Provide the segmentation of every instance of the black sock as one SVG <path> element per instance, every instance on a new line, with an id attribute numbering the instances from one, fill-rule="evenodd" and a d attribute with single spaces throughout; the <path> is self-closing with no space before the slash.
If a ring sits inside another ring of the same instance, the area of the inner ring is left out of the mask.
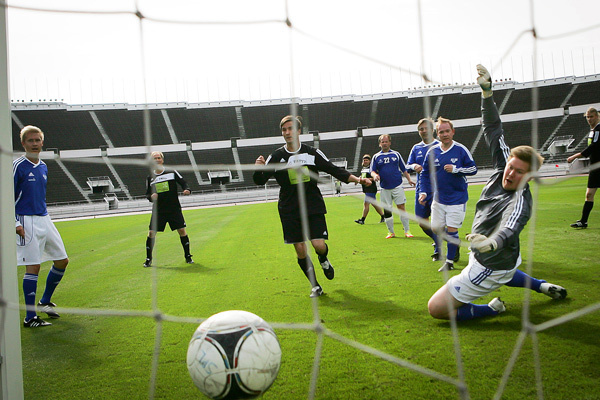
<path id="1" fill-rule="evenodd" d="M 185 257 L 191 257 L 190 252 L 190 246 L 189 239 L 188 235 L 184 236 L 180 236 L 180 240 L 183 248 L 184 250 Z"/>
<path id="2" fill-rule="evenodd" d="M 306 258 L 302 259 L 298 258 L 297 260 L 298 264 L 307 278 L 311 283 L 312 286 L 320 286 L 316 279 L 315 273 L 314 272 L 314 268 L 311 262 Z"/>
<path id="3" fill-rule="evenodd" d="M 322 255 L 317 252 L 318 258 L 320 263 L 325 262 L 323 261 L 327 260 L 328 251 L 328 247 L 326 243 L 325 246 L 326 246 L 325 253 Z"/>
<path id="4" fill-rule="evenodd" d="M 593 207 L 594 203 L 593 201 L 585 201 L 583 208 L 581 220 L 579 220 L 583 223 L 587 223 L 589 216 L 590 213 Z"/>
<path id="5" fill-rule="evenodd" d="M 152 259 L 152 254 L 155 241 L 155 238 L 153 238 L 147 237 L 146 244 L 146 254 L 147 254 L 146 258 L 148 259 Z"/>

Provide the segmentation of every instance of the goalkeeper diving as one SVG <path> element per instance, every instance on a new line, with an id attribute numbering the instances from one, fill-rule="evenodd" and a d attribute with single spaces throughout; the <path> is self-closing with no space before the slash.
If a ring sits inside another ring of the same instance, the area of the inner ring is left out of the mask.
<path id="1" fill-rule="evenodd" d="M 477 203 L 471 233 L 465 237 L 470 243 L 471 251 L 467 267 L 458 275 L 452 277 L 429 299 L 428 309 L 431 316 L 440 319 L 450 319 L 453 314 L 458 321 L 496 315 L 506 310 L 505 303 L 496 296 L 489 304 L 477 305 L 471 302 L 490 293 L 504 285 L 514 287 L 526 287 L 555 299 L 564 299 L 567 295 L 566 288 L 531 277 L 517 268 L 521 265 L 520 242 L 519 236 L 531 216 L 533 201 L 528 182 L 531 178 L 531 173 L 537 171 L 543 163 L 543 158 L 531 146 L 519 146 L 510 150 L 504 140 L 504 133 L 499 113 L 493 98 L 491 75 L 484 66 L 477 65 L 478 76 L 477 81 L 482 90 L 482 116 L 485 139 L 492 155 L 494 171 L 488 180 Z"/>

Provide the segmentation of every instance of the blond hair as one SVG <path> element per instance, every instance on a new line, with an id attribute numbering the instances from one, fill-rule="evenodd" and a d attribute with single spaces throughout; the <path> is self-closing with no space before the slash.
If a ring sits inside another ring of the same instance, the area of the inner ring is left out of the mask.
<path id="1" fill-rule="evenodd" d="M 529 171 L 533 171 L 532 170 L 534 166 L 536 171 L 540 169 L 540 168 L 543 163 L 544 159 L 532 146 L 521 145 L 511 149 L 510 154 L 510 158 L 515 157 L 529 164 Z"/>
<path id="2" fill-rule="evenodd" d="M 454 130 L 454 127 L 452 121 L 449 119 L 439 116 L 436 123 L 436 130 L 439 130 L 439 126 L 444 123 L 448 123 L 451 129 Z"/>
<path id="3" fill-rule="evenodd" d="M 158 151 L 153 151 L 150 156 L 153 158 L 156 155 L 160 155 L 161 159 L 163 159 L 164 162 L 164 156 L 162 152 Z"/>
<path id="4" fill-rule="evenodd" d="M 290 121 L 291 121 L 295 124 L 297 124 L 297 129 L 301 129 L 302 127 L 302 117 L 300 116 L 287 115 L 281 120 L 280 124 L 280 128 L 282 128 L 284 124 Z"/>
<path id="5" fill-rule="evenodd" d="M 26 135 L 30 133 L 39 133 L 43 142 L 44 138 L 44 134 L 40 128 L 36 127 L 37 126 L 28 125 L 23 128 L 20 132 L 20 139 L 22 143 L 23 143 L 26 138 Z"/>
<path id="6" fill-rule="evenodd" d="M 422 118 L 422 119 L 418 121 L 417 126 L 417 130 L 421 124 L 425 123 L 425 122 L 429 124 L 433 131 L 435 128 L 435 124 L 433 120 L 433 119 L 426 117 L 428 118 Z"/>
<path id="7" fill-rule="evenodd" d="M 384 137 L 387 137 L 389 140 L 391 144 L 391 136 L 388 134 L 383 134 L 381 135 L 380 135 L 378 139 L 378 143 L 382 143 L 381 142 Z"/>

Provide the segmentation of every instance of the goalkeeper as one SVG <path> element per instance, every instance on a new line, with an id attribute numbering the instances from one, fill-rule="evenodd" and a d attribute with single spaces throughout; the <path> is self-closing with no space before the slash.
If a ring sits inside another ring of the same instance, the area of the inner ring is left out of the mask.
<path id="1" fill-rule="evenodd" d="M 466 237 L 471 243 L 471 251 L 468 265 L 460 274 L 452 277 L 429 300 L 428 309 L 431 316 L 440 319 L 450 319 L 452 313 L 459 321 L 500 314 L 505 311 L 505 304 L 498 297 L 491 300 L 489 304 L 477 305 L 471 302 L 490 293 L 504 285 L 515 287 L 529 287 L 537 292 L 545 294 L 554 299 L 564 299 L 568 293 L 563 287 L 533 278 L 518 269 L 521 263 L 519 235 L 531 216 L 532 198 L 527 181 L 522 182 L 531 171 L 537 171 L 544 160 L 531 146 L 519 146 L 510 150 L 504 140 L 504 132 L 497 108 L 493 100 L 490 74 L 485 67 L 478 65 L 478 82 L 482 90 L 482 115 L 485 138 L 491 152 L 495 170 L 488 180 L 477 203 L 471 234 Z"/>

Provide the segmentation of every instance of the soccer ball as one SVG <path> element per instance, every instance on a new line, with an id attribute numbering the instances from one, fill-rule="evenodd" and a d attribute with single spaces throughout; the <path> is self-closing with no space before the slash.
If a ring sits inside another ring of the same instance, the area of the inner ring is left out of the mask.
<path id="1" fill-rule="evenodd" d="M 210 317 L 199 325 L 192 337 L 187 350 L 187 367 L 193 381 L 203 394 L 215 400 L 253 398 L 262 394 L 272 385 L 278 373 L 281 360 L 281 349 L 276 335 L 270 325 L 257 315 L 245 311 L 233 310 L 221 312 Z"/>

